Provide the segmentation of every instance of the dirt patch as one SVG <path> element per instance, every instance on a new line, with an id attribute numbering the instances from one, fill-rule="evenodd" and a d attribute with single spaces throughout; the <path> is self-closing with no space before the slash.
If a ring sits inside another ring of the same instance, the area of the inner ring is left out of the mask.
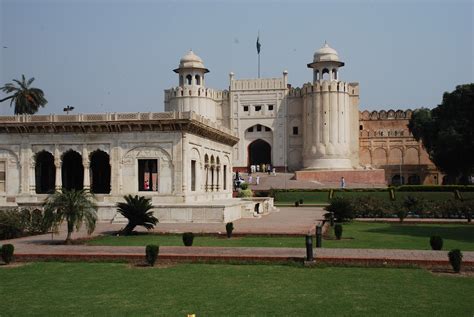
<path id="1" fill-rule="evenodd" d="M 10 264 L 0 263 L 0 269 L 9 269 L 21 267 L 25 266 L 30 264 L 31 263 L 17 262 L 11 262 Z"/>
<path id="2" fill-rule="evenodd" d="M 462 277 L 466 277 L 473 278 L 474 276 L 474 271 L 470 270 L 461 270 L 461 272 L 457 273 L 456 274 L 453 270 L 447 269 L 435 269 L 430 271 L 433 275 L 438 276 L 443 276 Z"/>

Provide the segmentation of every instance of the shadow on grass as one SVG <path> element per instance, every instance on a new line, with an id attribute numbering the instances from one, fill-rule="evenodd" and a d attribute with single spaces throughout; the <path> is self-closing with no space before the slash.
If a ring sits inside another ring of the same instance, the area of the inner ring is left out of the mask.
<path id="1" fill-rule="evenodd" d="M 387 227 L 362 230 L 371 233 L 379 233 L 389 235 L 397 235 L 421 237 L 429 238 L 434 235 L 438 235 L 445 239 L 474 243 L 474 226 L 472 225 L 398 225 L 391 224 Z"/>

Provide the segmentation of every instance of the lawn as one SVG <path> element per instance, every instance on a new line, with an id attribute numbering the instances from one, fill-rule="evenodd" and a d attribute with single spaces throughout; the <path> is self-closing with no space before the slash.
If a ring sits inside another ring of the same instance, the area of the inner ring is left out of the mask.
<path id="1" fill-rule="evenodd" d="M 275 195 L 275 204 L 286 205 L 293 205 L 295 201 L 302 199 L 304 200 L 304 204 L 327 204 L 329 201 L 328 192 L 277 192 Z M 405 197 L 410 196 L 418 197 L 433 201 L 454 199 L 454 192 L 395 192 L 396 200 L 402 201 Z M 382 199 L 387 201 L 390 199 L 389 192 L 375 192 L 335 191 L 334 193 L 334 197 L 346 197 L 351 198 L 370 195 L 370 196 Z M 462 194 L 463 198 L 471 200 L 474 199 L 474 192 L 464 192 Z"/>
<path id="2" fill-rule="evenodd" d="M 48 262 L 31 264 L 15 268 L 0 268 L 2 316 L 185 316 L 191 313 L 201 316 L 472 316 L 474 305 L 471 297 L 474 292 L 474 277 L 438 276 L 421 269 L 355 268 L 328 267 L 324 268 L 305 268 L 293 266 L 267 265 L 183 264 L 158 268 L 134 268 L 118 263 L 63 263 Z"/>
<path id="3" fill-rule="evenodd" d="M 429 240 L 431 235 L 440 235 L 444 240 L 443 249 L 448 250 L 456 248 L 466 251 L 474 251 L 474 225 L 444 224 L 399 224 L 355 222 L 343 225 L 343 240 L 323 240 L 323 247 L 332 248 L 360 248 L 391 249 L 430 249 Z M 230 239 L 213 236 L 196 236 L 194 240 L 194 246 L 248 247 L 304 247 L 304 237 L 250 236 L 234 237 Z M 91 245 L 132 246 L 143 246 L 149 244 L 157 244 L 163 246 L 183 246 L 181 235 L 170 235 L 140 234 L 133 236 L 101 236 L 87 242 Z"/>

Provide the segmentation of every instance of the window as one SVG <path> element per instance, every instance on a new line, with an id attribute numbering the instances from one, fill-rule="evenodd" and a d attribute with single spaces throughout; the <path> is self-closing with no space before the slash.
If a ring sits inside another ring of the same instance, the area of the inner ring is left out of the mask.
<path id="1" fill-rule="evenodd" d="M 268 105 L 268 110 L 271 111 L 274 109 L 274 105 Z"/>
<path id="2" fill-rule="evenodd" d="M 201 80 L 199 75 L 197 75 L 195 76 L 196 84 L 197 85 L 201 85 Z"/>
<path id="3" fill-rule="evenodd" d="M 253 132 L 253 126 L 249 128 L 246 130 L 249 132 Z"/>
<path id="4" fill-rule="evenodd" d="M 293 134 L 294 135 L 298 135 L 298 127 L 294 127 L 292 128 L 293 132 L 292 130 Z"/>
<path id="5" fill-rule="evenodd" d="M 223 189 L 226 190 L 227 190 L 227 165 L 224 165 L 223 168 Z"/>
<path id="6" fill-rule="evenodd" d="M 262 127 L 259 123 L 257 126 L 257 130 L 258 132 L 262 131 Z"/>
<path id="7" fill-rule="evenodd" d="M 158 160 L 156 159 L 139 159 L 138 162 L 139 175 L 138 180 L 139 184 L 138 185 L 139 191 L 158 191 L 158 170 L 157 172 Z"/>
<path id="8" fill-rule="evenodd" d="M 5 192 L 6 190 L 6 162 L 4 161 L 0 161 L 0 192 Z"/>
<path id="9" fill-rule="evenodd" d="M 249 110 L 249 106 L 245 106 L 243 107 L 244 111 L 244 112 L 248 112 Z"/>
<path id="10" fill-rule="evenodd" d="M 261 111 L 261 106 L 259 105 L 257 106 L 255 106 L 255 111 Z"/>
<path id="11" fill-rule="evenodd" d="M 360 131 L 364 130 L 363 129 L 363 125 L 360 125 L 359 128 Z"/>
<path id="12" fill-rule="evenodd" d="M 196 162 L 195 160 L 191 160 L 191 191 L 196 191 Z"/>
<path id="13" fill-rule="evenodd" d="M 270 131 L 272 130 L 268 127 L 265 127 L 265 131 L 269 132 Z"/>
<path id="14" fill-rule="evenodd" d="M 189 85 L 191 85 L 192 81 L 192 76 L 191 75 L 187 75 L 186 78 L 188 86 Z"/>

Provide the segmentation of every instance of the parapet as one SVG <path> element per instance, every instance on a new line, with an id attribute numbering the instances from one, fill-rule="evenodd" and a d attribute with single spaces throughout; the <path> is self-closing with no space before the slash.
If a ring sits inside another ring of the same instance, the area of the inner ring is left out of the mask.
<path id="1" fill-rule="evenodd" d="M 196 97 L 200 97 L 209 98 L 218 101 L 229 98 L 229 92 L 226 90 L 220 91 L 222 90 L 215 90 L 210 88 L 196 87 L 176 87 L 169 89 L 165 90 L 165 103 L 171 99 L 175 98 L 192 96 Z"/>
<path id="2" fill-rule="evenodd" d="M 283 78 L 264 78 L 262 79 L 253 79 L 231 80 L 230 86 L 232 91 L 239 90 L 254 90 L 277 89 L 287 89 L 286 84 Z"/>
<path id="3" fill-rule="evenodd" d="M 413 111 L 411 109 L 403 110 L 393 110 L 391 109 L 387 111 L 383 110 L 379 111 L 374 111 L 370 112 L 366 110 L 362 112 L 359 112 L 359 116 L 360 120 L 391 120 L 402 119 L 409 120 L 412 116 Z"/>

